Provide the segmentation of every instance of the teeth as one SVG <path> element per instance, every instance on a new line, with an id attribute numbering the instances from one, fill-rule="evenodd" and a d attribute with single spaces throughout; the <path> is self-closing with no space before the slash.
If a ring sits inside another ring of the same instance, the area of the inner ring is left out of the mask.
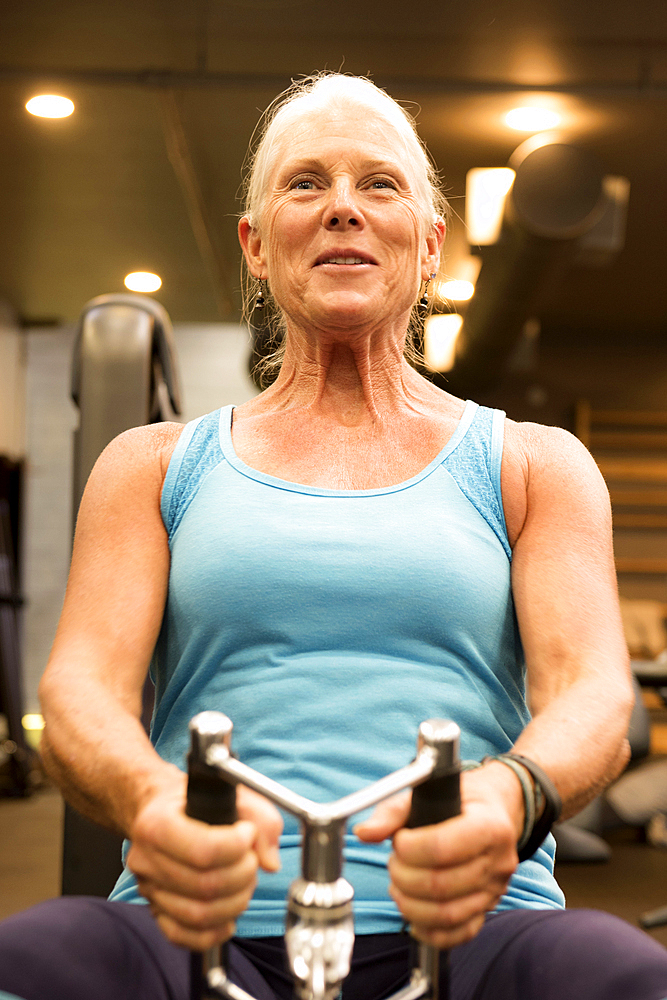
<path id="1" fill-rule="evenodd" d="M 323 263 L 344 264 L 363 264 L 364 260 L 358 257 L 337 257 L 328 259 Z"/>

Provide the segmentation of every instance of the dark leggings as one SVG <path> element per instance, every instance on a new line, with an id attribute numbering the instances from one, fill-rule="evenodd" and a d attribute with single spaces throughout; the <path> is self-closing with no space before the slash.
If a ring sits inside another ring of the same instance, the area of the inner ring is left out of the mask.
<path id="1" fill-rule="evenodd" d="M 667 950 L 645 934 L 611 915 L 591 910 L 518 910 L 489 917 L 478 937 L 451 952 L 451 1000 L 667 1000 Z M 110 902 L 92 897 L 67 897 L 46 902 L 0 923 L 0 990 L 27 1000 L 189 1000 L 188 953 L 170 944 L 159 931 L 147 906 Z M 356 940 L 352 971 L 343 988 L 343 1000 L 381 1000 L 407 982 L 410 942 L 405 934 L 359 936 Z M 236 939 L 230 945 L 230 977 L 259 1000 L 292 1000 L 291 980 L 285 971 L 282 938 Z"/>

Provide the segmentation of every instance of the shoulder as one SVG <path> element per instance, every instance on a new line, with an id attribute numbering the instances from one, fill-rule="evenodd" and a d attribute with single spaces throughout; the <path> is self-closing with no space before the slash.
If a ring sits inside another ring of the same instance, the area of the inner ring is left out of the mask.
<path id="1" fill-rule="evenodd" d="M 516 421 L 506 420 L 502 473 L 503 497 L 508 528 L 515 541 L 529 517 L 561 513 L 567 514 L 574 519 L 602 520 L 606 525 L 609 520 L 609 497 L 605 482 L 590 452 L 575 436 L 563 428 Z"/>
<path id="2" fill-rule="evenodd" d="M 121 489 L 126 496 L 136 494 L 138 498 L 152 499 L 154 491 L 159 495 L 170 460 L 184 426 L 174 422 L 164 422 L 129 429 L 116 437 L 105 448 L 97 460 L 89 478 L 84 495 L 84 499 L 93 493 L 99 501 Z"/>
<path id="3" fill-rule="evenodd" d="M 519 466 L 529 489 L 531 484 L 543 479 L 552 480 L 563 475 L 583 475 L 599 482 L 602 478 L 591 454 L 578 438 L 563 428 L 538 424 L 530 422 L 517 422 L 507 419 L 505 423 L 505 450 L 509 462 Z"/>

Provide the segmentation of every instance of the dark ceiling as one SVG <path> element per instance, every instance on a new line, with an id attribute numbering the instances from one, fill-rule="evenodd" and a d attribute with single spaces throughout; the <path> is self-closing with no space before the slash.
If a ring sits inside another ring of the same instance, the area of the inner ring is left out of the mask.
<path id="1" fill-rule="evenodd" d="M 631 186 L 626 247 L 610 268 L 572 270 L 542 305 L 543 321 L 604 336 L 605 331 L 662 332 L 667 325 L 667 182 L 667 4 L 662 0 L 456 0 L 412 8 L 404 2 L 269 0 L 0 0 L 0 293 L 26 323 L 73 320 L 92 296 L 121 290 L 128 270 L 154 270 L 163 277 L 159 298 L 175 321 L 237 320 L 239 304 L 238 193 L 245 150 L 261 109 L 295 76 L 326 68 L 368 74 L 416 112 L 422 133 L 442 173 L 455 213 L 462 213 L 466 170 L 476 166 L 502 166 L 523 137 L 505 127 L 502 115 L 522 98 L 541 93 L 563 113 L 562 136 L 600 156 L 608 173 L 628 176 Z M 34 118 L 23 109 L 27 99 L 39 92 L 60 92 L 75 101 L 75 115 L 56 121 Z M 449 264 L 464 252 L 465 237 L 454 215 Z"/>

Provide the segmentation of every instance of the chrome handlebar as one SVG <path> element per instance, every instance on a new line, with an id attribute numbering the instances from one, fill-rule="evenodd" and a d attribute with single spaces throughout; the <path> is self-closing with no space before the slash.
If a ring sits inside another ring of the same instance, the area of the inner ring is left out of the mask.
<path id="1" fill-rule="evenodd" d="M 412 805 L 406 826 L 413 828 L 442 821 L 460 813 L 459 780 L 459 726 L 448 720 L 429 720 L 420 724 L 415 759 L 408 765 L 362 789 L 327 805 L 314 803 L 233 758 L 231 751 L 232 722 L 222 713 L 207 710 L 190 721 L 191 746 L 188 758 L 188 788 L 186 813 L 190 816 L 215 825 L 236 822 L 235 785 L 242 783 L 300 819 L 302 826 L 302 875 L 293 882 L 288 893 L 285 940 L 297 1000 L 335 1000 L 350 969 L 354 937 L 351 885 L 343 878 L 343 839 L 348 818 L 409 787 L 413 788 Z M 228 979 L 225 946 L 192 955 L 191 1000 L 213 997 L 228 1000 L 256 1000 Z M 409 984 L 392 996 L 389 1000 L 447 1000 L 438 986 L 439 955 L 437 949 L 420 943 Z"/>

